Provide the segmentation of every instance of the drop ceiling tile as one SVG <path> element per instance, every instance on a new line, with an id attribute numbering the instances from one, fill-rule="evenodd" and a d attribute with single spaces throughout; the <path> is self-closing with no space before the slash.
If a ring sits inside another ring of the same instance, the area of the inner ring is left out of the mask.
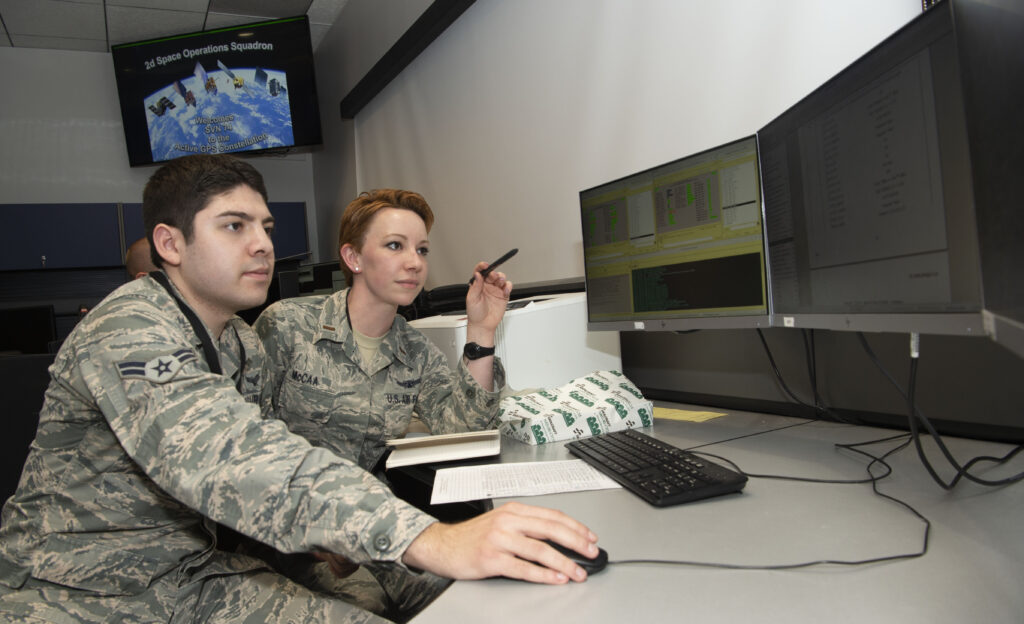
<path id="1" fill-rule="evenodd" d="M 88 4 L 55 0 L 3 0 L 0 11 L 9 34 L 28 35 L 42 37 L 99 39 L 105 39 L 106 33 L 102 5 Z"/>
<path id="2" fill-rule="evenodd" d="M 104 40 L 48 37 L 25 35 L 10 35 L 15 47 L 51 49 L 97 52 L 110 52 Z"/>
<path id="3" fill-rule="evenodd" d="M 305 14 L 310 6 L 312 0 L 211 0 L 209 8 L 210 13 L 222 13 L 265 16 L 271 18 L 291 17 Z"/>
<path id="4" fill-rule="evenodd" d="M 218 13 L 209 13 L 207 20 L 206 30 L 249 24 L 263 21 L 267 21 L 275 18 L 269 16 L 247 15 L 228 14 Z"/>
<path id="5" fill-rule="evenodd" d="M 114 6 L 107 6 L 110 42 L 113 45 L 200 31 L 204 28 L 205 14 L 201 13 Z"/>
<path id="6" fill-rule="evenodd" d="M 349 0 L 0 0 L 0 47 L 18 46 L 13 37 L 19 34 L 27 47 L 80 50 L 107 49 L 109 44 L 125 43 L 210 29 L 240 25 L 277 18 L 305 14 L 309 17 L 315 49 Z M 85 40 L 104 43 L 81 43 Z"/>
<path id="7" fill-rule="evenodd" d="M 107 7 L 116 6 L 157 9 L 173 9 L 178 11 L 206 13 L 209 0 L 174 0 L 170 2 L 167 0 L 106 0 Z"/>

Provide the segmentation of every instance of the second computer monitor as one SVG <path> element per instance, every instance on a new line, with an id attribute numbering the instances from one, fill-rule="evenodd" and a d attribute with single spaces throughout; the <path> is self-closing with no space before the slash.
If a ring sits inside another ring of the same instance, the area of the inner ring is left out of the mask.
<path id="1" fill-rule="evenodd" d="M 976 213 L 976 184 L 1002 186 L 1020 171 L 979 179 L 973 165 L 961 65 L 968 40 L 957 36 L 953 10 L 973 9 L 975 2 L 940 3 L 894 34 L 759 131 L 774 325 L 845 330 L 983 335 L 983 289 Z M 974 71 L 985 71 L 989 81 L 1000 81 L 1003 69 L 978 65 Z M 991 99 L 972 112 L 976 116 L 988 115 Z M 1002 44 L 1008 53 L 1020 45 L 1008 37 Z M 1019 136 L 1008 135 L 993 142 L 1019 142 Z M 986 156 L 983 147 L 972 156 Z M 1003 227 L 1017 227 L 1007 218 Z"/>
<path id="2" fill-rule="evenodd" d="M 769 314 L 763 240 L 762 213 L 756 138 L 751 136 L 580 192 L 580 202 L 589 329 L 596 330 L 683 330 L 707 328 L 767 327 Z"/>

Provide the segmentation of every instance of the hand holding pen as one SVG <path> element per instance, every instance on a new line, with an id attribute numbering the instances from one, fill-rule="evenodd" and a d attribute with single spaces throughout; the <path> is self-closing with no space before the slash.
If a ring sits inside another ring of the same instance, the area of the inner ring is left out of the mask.
<path id="1" fill-rule="evenodd" d="M 496 268 L 512 257 L 518 252 L 518 248 L 514 248 L 509 251 L 493 262 L 480 272 L 482 278 L 486 279 L 487 276 Z M 475 276 L 468 281 L 469 285 L 473 284 L 475 280 Z"/>
<path id="2" fill-rule="evenodd" d="M 497 268 L 517 253 L 518 249 L 513 249 L 488 265 L 479 261 L 474 268 L 474 279 L 470 279 L 466 299 L 467 320 L 466 331 L 467 342 L 474 342 L 484 347 L 492 347 L 495 343 L 495 332 L 505 313 L 513 285 L 501 271 L 496 271 Z M 483 387 L 490 387 L 488 379 L 478 380 Z M 478 275 L 482 278 L 478 285 L 475 279 Z"/>

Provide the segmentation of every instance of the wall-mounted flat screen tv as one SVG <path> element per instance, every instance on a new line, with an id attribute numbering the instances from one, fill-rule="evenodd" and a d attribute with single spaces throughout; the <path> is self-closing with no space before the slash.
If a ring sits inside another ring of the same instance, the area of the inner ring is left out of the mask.
<path id="1" fill-rule="evenodd" d="M 196 153 L 257 152 L 320 144 L 322 140 L 308 17 L 296 17 L 112 46 L 112 53 L 130 166 L 148 165 Z"/>

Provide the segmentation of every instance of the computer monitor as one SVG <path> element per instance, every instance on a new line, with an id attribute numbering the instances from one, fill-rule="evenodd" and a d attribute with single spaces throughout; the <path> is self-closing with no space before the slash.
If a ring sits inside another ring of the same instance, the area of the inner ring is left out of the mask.
<path id="1" fill-rule="evenodd" d="M 57 332 L 55 308 L 52 304 L 12 307 L 0 307 L 0 354 L 46 354 L 50 352 L 50 345 L 57 340 Z"/>
<path id="2" fill-rule="evenodd" d="M 623 330 L 678 331 L 707 328 L 767 327 L 770 321 L 762 228 L 762 209 L 756 137 L 750 136 L 579 192 L 589 330 Z"/>
<path id="3" fill-rule="evenodd" d="M 1016 192 L 1011 215 L 1009 189 L 1020 189 L 1020 87 L 1009 67 L 1020 67 L 1021 37 L 1007 37 L 1007 23 L 1021 36 L 1021 10 L 998 11 L 999 2 L 943 1 L 922 14 L 758 131 L 774 326 L 967 335 L 986 334 L 983 312 L 988 294 L 983 274 L 1001 268 L 1019 273 L 1022 257 L 1020 237 L 1002 253 L 990 249 L 991 229 L 1020 232 L 1024 219 Z M 964 29 L 978 13 L 1005 13 L 971 34 Z M 979 46 L 990 48 L 990 58 L 970 60 Z M 990 127 L 985 143 L 979 142 L 978 121 Z M 1010 65 L 1000 62 L 1003 55 L 1019 59 Z M 1019 304 L 1022 289 L 1012 286 Z M 1000 208 L 1004 215 L 997 220 L 991 215 Z M 993 154 L 1001 154 L 1002 162 L 994 162 Z"/>

